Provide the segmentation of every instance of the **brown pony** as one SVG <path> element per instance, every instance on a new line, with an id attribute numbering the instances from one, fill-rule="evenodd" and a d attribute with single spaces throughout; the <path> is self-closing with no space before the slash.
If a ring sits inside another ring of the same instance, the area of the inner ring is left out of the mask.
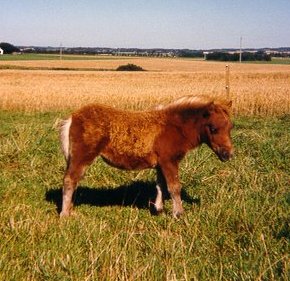
<path id="1" fill-rule="evenodd" d="M 97 156 L 101 156 L 107 163 L 115 167 L 128 170 L 135 169 L 155 168 L 157 172 L 157 196 L 155 202 L 156 211 L 161 212 L 163 208 L 162 190 L 167 189 L 173 201 L 173 214 L 175 218 L 183 213 L 182 201 L 180 196 L 181 190 L 178 173 L 179 163 L 188 151 L 203 143 L 208 145 L 222 161 L 229 160 L 233 154 L 233 148 L 230 135 L 232 124 L 229 118 L 229 110 L 231 103 L 221 102 L 206 96 L 184 96 L 165 106 L 160 106 L 154 110 L 144 111 L 125 111 L 98 104 L 88 105 L 75 112 L 67 119 L 62 121 L 60 133 L 62 148 L 67 163 L 67 167 L 64 178 L 62 209 L 60 216 L 68 216 L 73 206 L 72 197 L 79 181 L 87 168 Z"/>

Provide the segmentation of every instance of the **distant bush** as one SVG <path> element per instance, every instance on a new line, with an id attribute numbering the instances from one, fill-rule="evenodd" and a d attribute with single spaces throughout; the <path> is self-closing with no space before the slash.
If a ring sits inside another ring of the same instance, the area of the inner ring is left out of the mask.
<path id="1" fill-rule="evenodd" d="M 116 71 L 146 71 L 143 68 L 134 64 L 128 64 L 126 65 L 122 65 L 117 68 Z"/>
<path id="2" fill-rule="evenodd" d="M 239 61 L 239 53 L 229 54 L 231 53 L 221 52 L 215 52 L 207 54 L 207 60 L 224 61 Z M 242 55 L 242 61 L 271 61 L 271 56 L 267 54 L 264 52 L 259 52 L 253 53 L 247 52 L 243 52 Z"/>
<path id="3" fill-rule="evenodd" d="M 11 44 L 3 42 L 1 44 L 0 42 L 0 47 L 4 52 L 4 54 L 11 54 L 15 52 L 20 52 L 20 49 L 16 47 Z"/>

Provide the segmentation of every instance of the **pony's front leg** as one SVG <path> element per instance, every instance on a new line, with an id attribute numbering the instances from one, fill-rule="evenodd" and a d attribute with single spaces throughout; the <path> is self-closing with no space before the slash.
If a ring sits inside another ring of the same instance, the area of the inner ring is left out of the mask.
<path id="1" fill-rule="evenodd" d="M 157 170 L 157 177 L 156 188 L 157 192 L 156 199 L 154 204 L 157 214 L 161 213 L 163 210 L 163 203 L 164 199 L 163 196 L 164 196 L 163 192 L 165 191 L 166 187 L 166 181 L 164 177 L 161 169 L 159 168 L 161 167 L 157 167 L 156 172 Z"/>
<path id="2" fill-rule="evenodd" d="M 181 197 L 181 186 L 179 181 L 178 170 L 178 164 L 176 163 L 171 163 L 169 162 L 161 166 L 161 168 L 167 184 L 168 190 L 172 199 L 173 203 L 173 217 L 178 218 L 184 211 L 182 204 Z"/>

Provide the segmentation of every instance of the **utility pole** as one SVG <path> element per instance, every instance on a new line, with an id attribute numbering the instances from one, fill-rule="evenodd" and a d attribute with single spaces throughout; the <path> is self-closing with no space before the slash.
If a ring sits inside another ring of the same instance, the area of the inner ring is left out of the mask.
<path id="1" fill-rule="evenodd" d="M 239 60 L 240 64 L 242 61 L 242 35 L 240 38 L 240 47 Z"/>
<path id="2" fill-rule="evenodd" d="M 62 48 L 62 42 L 60 45 L 60 58 L 59 56 L 60 60 L 62 60 L 62 51 L 63 53 Z"/>

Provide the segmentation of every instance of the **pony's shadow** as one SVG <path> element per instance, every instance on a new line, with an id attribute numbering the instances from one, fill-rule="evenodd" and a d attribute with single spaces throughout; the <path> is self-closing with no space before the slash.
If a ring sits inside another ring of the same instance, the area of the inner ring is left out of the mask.
<path id="1" fill-rule="evenodd" d="M 152 214 L 156 214 L 153 202 L 154 202 L 157 195 L 156 184 L 153 182 L 136 181 L 128 185 L 123 185 L 116 188 L 101 187 L 99 188 L 91 188 L 84 186 L 79 186 L 74 196 L 74 205 L 77 206 L 85 204 L 88 205 L 100 207 L 107 206 L 131 206 L 135 207 L 139 209 L 149 209 Z M 56 205 L 57 211 L 60 212 L 62 203 L 62 189 L 58 188 L 59 189 L 52 189 L 47 191 L 45 197 L 47 201 L 52 202 Z M 192 199 L 183 189 L 181 194 L 182 200 L 190 204 L 199 204 L 201 200 L 197 199 Z M 164 199 L 169 199 L 169 195 L 167 191 L 163 191 Z"/>

